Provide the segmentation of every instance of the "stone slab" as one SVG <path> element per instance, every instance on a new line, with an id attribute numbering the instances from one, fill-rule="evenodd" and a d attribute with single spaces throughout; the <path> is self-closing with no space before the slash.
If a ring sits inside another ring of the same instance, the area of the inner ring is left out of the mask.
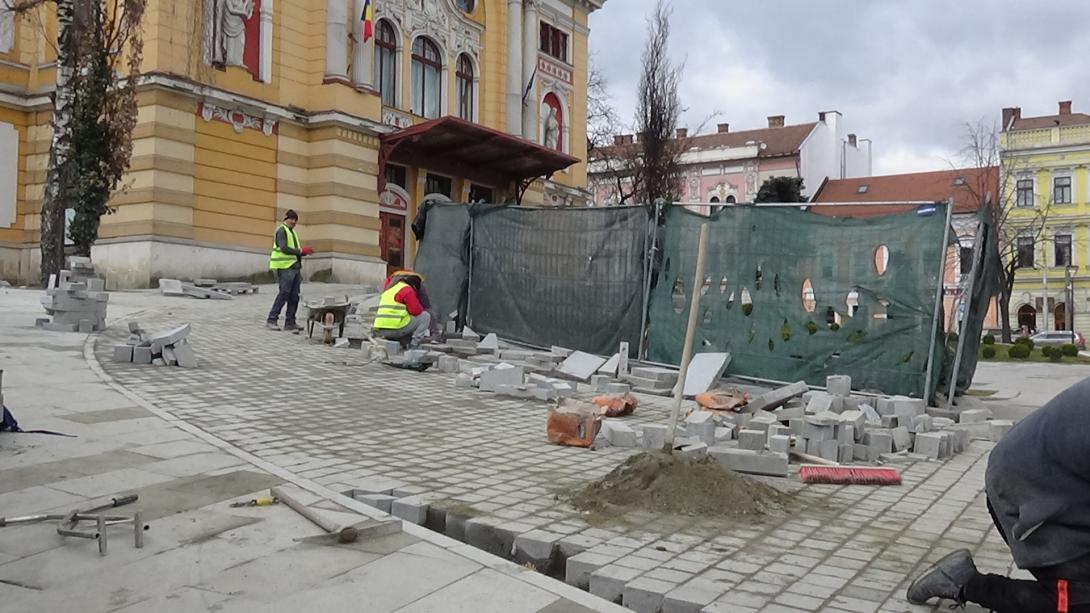
<path id="1" fill-rule="evenodd" d="M 730 353 L 699 353 L 692 356 L 686 375 L 685 387 L 682 394 L 686 397 L 693 397 L 698 394 L 706 392 L 715 387 L 729 365 L 731 358 Z"/>
<path id="2" fill-rule="evenodd" d="M 826 380 L 826 389 L 827 393 L 833 396 L 844 397 L 850 396 L 851 392 L 852 380 L 850 376 L 844 375 L 829 375 Z"/>
<path id="3" fill-rule="evenodd" d="M 557 369 L 559 372 L 578 380 L 587 381 L 607 362 L 604 358 L 580 351 L 575 351 L 568 356 L 560 365 Z"/>
<path id="4" fill-rule="evenodd" d="M 782 406 L 792 399 L 801 396 L 807 392 L 809 388 L 805 381 L 799 381 L 789 385 L 767 392 L 755 398 L 746 406 L 744 410 L 751 412 L 759 410 L 766 410 L 770 411 Z"/>
<path id="5" fill-rule="evenodd" d="M 190 369 L 198 367 L 198 361 L 195 353 L 190 345 L 183 340 L 173 345 L 173 351 L 179 367 Z"/>
<path id="6" fill-rule="evenodd" d="M 744 473 L 783 477 L 788 475 L 788 455 L 784 453 L 766 452 L 760 452 L 729 447 L 720 444 L 710 448 L 707 452 L 724 468 Z"/>
<path id="7" fill-rule="evenodd" d="M 615 564 L 610 564 L 594 570 L 590 575 L 589 582 L 589 590 L 591 594 L 611 602 L 620 604 L 623 594 L 625 585 L 634 580 L 645 571 L 641 569 L 631 568 Z"/>
<path id="8" fill-rule="evenodd" d="M 608 375 L 615 378 L 618 374 L 620 362 L 620 353 L 612 355 L 598 370 L 597 373 Z"/>
<path id="9" fill-rule="evenodd" d="M 496 392 L 498 387 L 502 385 L 512 386 L 523 385 L 524 381 L 524 369 L 521 367 L 510 367 L 508 368 L 495 368 L 490 370 L 486 370 L 481 373 L 479 381 L 479 388 L 483 391 L 487 391 Z"/>
<path id="10" fill-rule="evenodd" d="M 134 349 L 131 345 L 119 345 L 114 347 L 113 356 L 113 360 L 117 362 L 132 362 Z"/>

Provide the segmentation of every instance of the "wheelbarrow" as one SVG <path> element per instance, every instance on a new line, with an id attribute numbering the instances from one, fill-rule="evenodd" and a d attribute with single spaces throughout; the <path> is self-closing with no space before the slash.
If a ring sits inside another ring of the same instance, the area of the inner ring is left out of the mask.
<path id="1" fill-rule="evenodd" d="M 323 343 L 332 345 L 335 339 L 333 335 L 334 328 L 339 329 L 336 338 L 342 338 L 344 334 L 345 322 L 351 308 L 351 304 L 347 296 L 343 297 L 326 297 L 321 300 L 305 303 L 308 310 L 307 323 L 307 331 L 308 339 L 313 338 L 313 334 L 316 327 L 320 327 L 323 331 Z"/>

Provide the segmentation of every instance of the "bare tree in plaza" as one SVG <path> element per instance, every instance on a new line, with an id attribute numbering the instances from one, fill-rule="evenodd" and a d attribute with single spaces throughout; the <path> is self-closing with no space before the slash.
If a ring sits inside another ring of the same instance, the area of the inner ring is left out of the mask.
<path id="1" fill-rule="evenodd" d="M 648 24 L 648 35 L 642 58 L 643 68 L 638 89 L 636 121 L 640 155 L 638 161 L 642 180 L 636 190 L 638 201 L 651 202 L 661 199 L 671 202 L 678 199 L 682 176 L 680 159 L 688 140 L 676 138 L 678 123 L 683 109 L 678 92 L 682 66 L 671 61 L 668 51 L 670 32 L 670 18 L 672 10 L 665 0 L 659 0 Z"/>

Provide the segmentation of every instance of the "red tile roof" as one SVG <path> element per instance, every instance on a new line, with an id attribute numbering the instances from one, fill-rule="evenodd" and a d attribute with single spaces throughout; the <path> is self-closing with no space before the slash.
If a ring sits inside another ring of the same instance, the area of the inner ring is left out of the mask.
<path id="1" fill-rule="evenodd" d="M 688 137 L 688 147 L 703 149 L 743 147 L 749 142 L 765 143 L 766 147 L 760 152 L 759 157 L 768 158 L 788 156 L 796 154 L 805 140 L 818 124 L 815 122 L 774 128 L 767 128 L 733 132 L 707 134 Z M 598 153 L 593 157 L 601 157 L 615 153 L 618 149 L 637 146 L 634 143 L 629 145 L 614 145 L 600 148 Z"/>
<path id="2" fill-rule="evenodd" d="M 1090 115 L 1082 113 L 1070 113 L 1066 114 L 1021 118 L 1015 119 L 1011 127 L 1011 131 L 1022 130 L 1047 129 L 1059 126 L 1060 127 L 1083 125 L 1090 124 Z"/>
<path id="3" fill-rule="evenodd" d="M 859 178 L 827 180 L 810 201 L 817 203 L 876 203 L 867 207 L 854 206 L 850 207 L 820 206 L 811 207 L 811 211 L 823 214 L 855 217 L 883 215 L 905 211 L 905 207 L 887 203 L 954 200 L 954 213 L 973 213 L 978 209 L 980 196 L 990 193 L 994 199 L 998 196 L 999 180 L 998 167 L 960 169 Z M 867 190 L 859 192 L 864 185 Z"/>

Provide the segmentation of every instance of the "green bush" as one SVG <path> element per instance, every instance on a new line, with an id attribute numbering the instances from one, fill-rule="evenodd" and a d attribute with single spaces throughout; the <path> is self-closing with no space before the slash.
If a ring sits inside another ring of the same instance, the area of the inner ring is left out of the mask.
<path id="1" fill-rule="evenodd" d="M 997 350 L 994 345 L 989 344 L 982 347 L 982 357 L 985 359 L 992 359 L 996 356 Z"/>
<path id="2" fill-rule="evenodd" d="M 1073 344 L 1063 344 L 1061 348 L 1062 355 L 1068 357 L 1074 357 L 1078 356 L 1079 350 L 1077 346 Z"/>
<path id="3" fill-rule="evenodd" d="M 1014 345 L 1022 345 L 1028 348 L 1031 352 L 1034 347 L 1034 342 L 1028 337 L 1020 337 L 1014 340 Z"/>
<path id="4" fill-rule="evenodd" d="M 985 345 L 993 345 L 997 342 L 995 336 L 991 334 L 988 334 L 983 337 L 982 342 Z"/>
<path id="5" fill-rule="evenodd" d="M 1055 362 L 1059 362 L 1063 359 L 1063 355 L 1062 351 L 1057 347 L 1053 352 L 1051 352 L 1049 356 L 1050 361 Z"/>
<path id="6" fill-rule="evenodd" d="M 1016 343 L 1010 347 L 1008 354 L 1011 359 L 1027 359 L 1031 353 L 1031 349 L 1023 343 Z"/>
<path id="7" fill-rule="evenodd" d="M 1050 345 L 1046 345 L 1041 348 L 1041 354 L 1045 357 L 1051 357 L 1056 350 L 1056 347 Z"/>

